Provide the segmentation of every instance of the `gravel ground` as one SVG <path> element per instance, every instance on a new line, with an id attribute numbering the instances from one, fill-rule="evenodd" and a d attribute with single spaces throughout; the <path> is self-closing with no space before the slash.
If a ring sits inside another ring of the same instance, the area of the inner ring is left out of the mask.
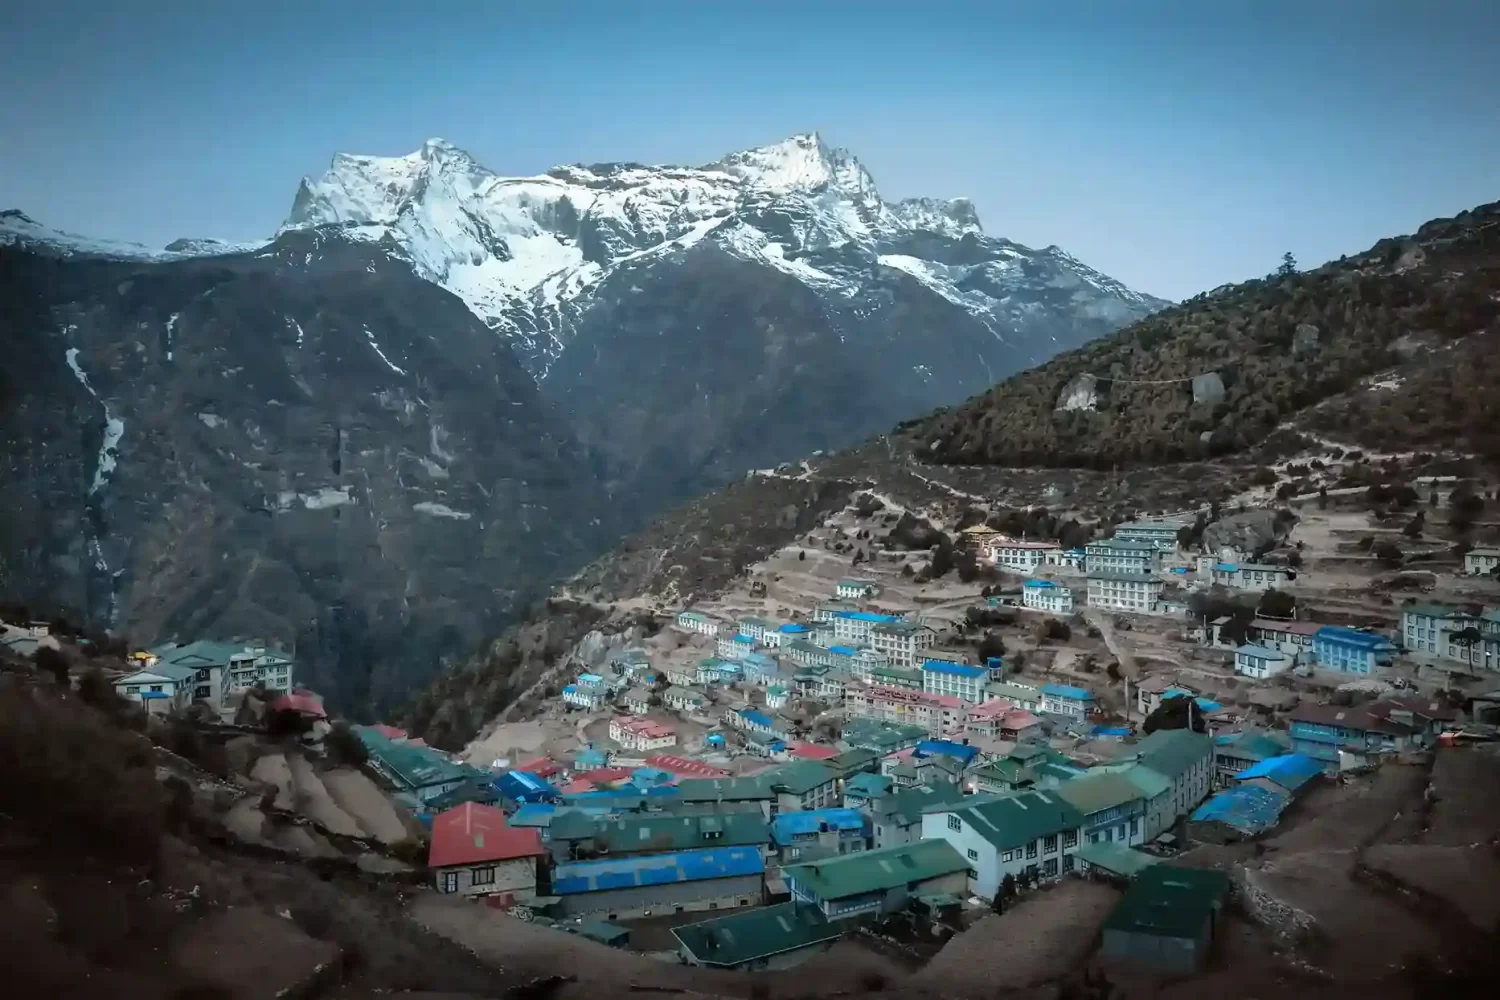
<path id="1" fill-rule="evenodd" d="M 1364 853 L 1362 860 L 1369 868 L 1435 898 L 1463 915 L 1479 931 L 1488 932 L 1500 925 L 1500 863 L 1491 847 L 1440 847 L 1421 845 L 1377 845 Z"/>
<path id="2" fill-rule="evenodd" d="M 320 824 L 333 834 L 354 837 L 366 837 L 365 829 L 335 802 L 309 762 L 299 755 L 294 755 L 287 762 L 295 787 L 298 810 L 303 815 Z"/>
<path id="3" fill-rule="evenodd" d="M 1427 830 L 1419 839 L 1422 844 L 1460 846 L 1494 842 L 1500 835 L 1500 755 L 1476 748 L 1440 750 L 1435 756 L 1431 779 L 1434 800 L 1430 811 Z"/>
<path id="4" fill-rule="evenodd" d="M 280 753 L 270 753 L 257 759 L 251 771 L 250 778 L 272 785 L 277 789 L 274 804 L 277 809 L 292 810 L 296 807 L 293 777 L 284 755 Z"/>
<path id="5" fill-rule="evenodd" d="M 1289 809 L 1278 833 L 1264 841 L 1269 849 L 1290 854 L 1303 851 L 1350 851 L 1360 846 L 1398 816 L 1419 814 L 1427 777 L 1426 767 L 1392 763 L 1368 776 L 1352 779 L 1345 783 L 1323 782 L 1309 792 Z"/>
<path id="6" fill-rule="evenodd" d="M 348 768 L 340 768 L 324 772 L 321 776 L 322 783 L 341 809 L 355 819 L 360 827 L 369 835 L 387 844 L 397 843 L 408 836 L 407 828 L 389 800 L 364 773 Z"/>
<path id="7" fill-rule="evenodd" d="M 1119 892 L 1106 884 L 1072 878 L 1027 898 L 1003 914 L 985 916 L 969 930 L 951 940 L 927 966 L 913 976 L 913 984 L 936 989 L 942 996 L 993 996 L 996 990 L 1026 988 L 1080 967 L 1094 948 L 1098 930 L 1121 896 Z"/>

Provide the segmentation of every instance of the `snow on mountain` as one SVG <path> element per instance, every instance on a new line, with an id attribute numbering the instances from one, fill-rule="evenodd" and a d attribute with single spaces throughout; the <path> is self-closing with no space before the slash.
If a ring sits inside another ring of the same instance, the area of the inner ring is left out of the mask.
<path id="1" fill-rule="evenodd" d="M 505 336 L 534 376 L 543 378 L 570 339 L 591 292 L 623 265 L 679 252 L 701 239 L 713 239 L 729 251 L 795 276 L 810 286 L 849 299 L 867 293 L 881 266 L 904 271 L 938 294 L 984 321 L 1002 341 L 1031 303 L 1015 296 L 1041 290 L 1101 318 L 1147 311 L 1161 303 L 1138 295 L 1059 252 L 1034 250 L 985 237 L 973 206 L 967 199 L 883 201 L 869 173 L 849 151 L 827 146 L 816 134 L 802 134 L 775 144 L 738 152 L 701 167 L 648 166 L 632 163 L 561 166 L 535 177 L 503 177 L 448 142 L 433 138 L 413 153 L 395 158 L 338 154 L 322 178 L 302 180 L 284 230 L 337 224 L 358 238 L 384 242 L 422 275 L 458 295 L 488 325 Z"/>
<path id="2" fill-rule="evenodd" d="M 210 239 L 180 239 L 159 250 L 135 243 L 92 238 L 53 229 L 35 221 L 19 210 L 0 210 L 0 246 L 8 246 L 65 256 L 99 257 L 126 260 L 162 261 L 238 253 L 264 246 L 267 241 L 247 243 L 228 243 Z"/>

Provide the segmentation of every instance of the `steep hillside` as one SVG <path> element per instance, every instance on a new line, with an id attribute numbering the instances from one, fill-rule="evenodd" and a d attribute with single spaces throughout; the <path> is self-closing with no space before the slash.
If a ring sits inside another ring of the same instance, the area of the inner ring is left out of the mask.
<path id="1" fill-rule="evenodd" d="M 1344 404 L 1330 403 L 1313 422 L 1315 427 L 1357 429 L 1362 440 L 1415 443 L 1464 442 L 1474 451 L 1500 457 L 1500 429 L 1493 410 L 1494 326 L 1500 313 L 1500 202 L 1426 224 L 1413 236 L 1383 240 L 1368 251 L 1309 271 L 1254 281 L 1204 294 L 998 385 L 980 397 L 900 428 L 919 456 L 933 463 L 1110 467 L 1179 461 L 1246 450 L 1308 407 L 1349 391 Z M 1429 352 L 1433 358 L 1411 391 L 1377 397 L 1362 393 L 1367 379 Z M 1440 402 L 1426 392 L 1449 390 L 1458 394 Z M 1474 358 L 1481 367 L 1467 368 L 1463 358 Z"/>
<path id="2" fill-rule="evenodd" d="M 549 576 L 575 567 L 610 536 L 588 459 L 504 345 L 455 298 L 372 246 L 321 232 L 290 232 L 263 249 L 220 256 L 129 259 L 113 250 L 29 236 L 0 251 L 0 309 L 6 314 L 6 364 L 0 370 L 0 478 L 9 501 L 0 534 L 0 593 L 147 641 L 207 635 L 261 639 L 294 650 L 306 680 L 350 708 L 396 697 L 500 628 Z"/>

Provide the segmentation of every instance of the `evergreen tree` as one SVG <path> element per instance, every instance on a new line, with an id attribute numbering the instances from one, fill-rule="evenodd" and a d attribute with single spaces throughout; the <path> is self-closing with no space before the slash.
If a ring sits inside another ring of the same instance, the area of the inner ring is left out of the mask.
<path id="1" fill-rule="evenodd" d="M 1283 254 L 1281 263 L 1277 269 L 1276 276 L 1283 277 L 1291 276 L 1297 272 L 1296 260 L 1290 251 Z"/>

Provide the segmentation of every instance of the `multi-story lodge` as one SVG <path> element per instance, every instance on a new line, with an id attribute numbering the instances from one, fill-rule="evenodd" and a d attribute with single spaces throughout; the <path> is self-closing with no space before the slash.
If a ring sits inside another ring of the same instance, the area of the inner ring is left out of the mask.
<path id="1" fill-rule="evenodd" d="M 1189 525 L 1179 521 L 1137 521 L 1119 525 L 1114 532 L 1114 538 L 1126 541 L 1148 543 L 1163 551 L 1172 551 L 1176 549 L 1179 532 Z"/>
<path id="2" fill-rule="evenodd" d="M 936 633 L 932 628 L 924 624 L 903 619 L 889 618 L 874 624 L 869 630 L 868 643 L 890 663 L 897 666 L 912 667 L 924 658 L 923 654 L 936 642 Z"/>
<path id="3" fill-rule="evenodd" d="M 1262 591 L 1286 586 L 1294 576 L 1293 571 L 1284 566 L 1263 564 L 1218 562 L 1211 568 L 1210 577 L 1212 583 L 1239 590 Z"/>
<path id="4" fill-rule="evenodd" d="M 929 658 L 921 665 L 922 691 L 937 695 L 951 695 L 971 704 L 977 704 L 984 700 L 986 686 L 989 679 L 989 671 L 984 667 Z"/>
<path id="5" fill-rule="evenodd" d="M 1072 614 L 1075 609 L 1072 590 L 1049 580 L 1039 579 L 1028 579 L 1022 586 L 1022 603 L 1024 607 L 1061 615 Z"/>
<path id="6" fill-rule="evenodd" d="M 1154 575 L 1160 568 L 1161 550 L 1151 543 L 1112 538 L 1088 543 L 1085 549 L 1085 571 L 1091 576 L 1101 572 Z"/>
<path id="7" fill-rule="evenodd" d="M 1120 571 L 1094 570 L 1090 560 L 1087 597 L 1089 606 L 1104 609 L 1128 611 L 1144 614 L 1152 613 L 1158 603 L 1163 587 L 1162 581 L 1147 573 Z"/>

